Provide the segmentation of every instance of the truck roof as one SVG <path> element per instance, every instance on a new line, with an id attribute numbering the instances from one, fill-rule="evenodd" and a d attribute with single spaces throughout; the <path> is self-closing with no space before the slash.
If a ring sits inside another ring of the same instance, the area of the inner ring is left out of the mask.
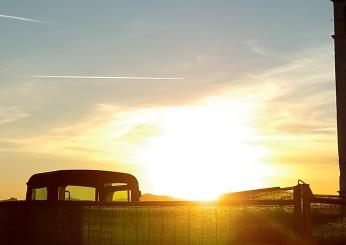
<path id="1" fill-rule="evenodd" d="M 131 186 L 138 188 L 138 181 L 133 175 L 125 173 L 108 171 L 98 170 L 59 170 L 55 171 L 41 173 L 38 173 L 31 176 L 27 183 L 28 186 L 34 187 L 38 187 L 50 185 L 68 184 L 73 185 L 94 186 L 98 186 L 103 185 L 109 183 L 125 183 Z"/>

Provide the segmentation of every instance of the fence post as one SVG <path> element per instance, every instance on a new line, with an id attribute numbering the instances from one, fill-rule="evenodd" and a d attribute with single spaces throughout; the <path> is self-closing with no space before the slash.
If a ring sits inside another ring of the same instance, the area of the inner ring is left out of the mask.
<path id="1" fill-rule="evenodd" d="M 302 189 L 300 184 L 299 184 L 293 187 L 293 195 L 294 209 L 294 213 L 297 230 L 298 232 L 303 233 L 304 231 L 303 220 L 302 203 Z"/>
<path id="2" fill-rule="evenodd" d="M 303 239 L 303 244 L 318 244 L 313 240 L 312 235 L 311 222 L 311 199 L 313 195 L 311 190 L 308 184 L 303 183 L 293 187 L 294 207 L 294 215 L 295 213 L 297 227 L 302 239 Z"/>
<path id="3" fill-rule="evenodd" d="M 312 192 L 308 184 L 302 184 L 302 190 L 303 212 L 303 219 L 304 231 L 305 235 L 310 236 L 311 236 L 312 232 L 311 227 L 311 204 Z"/>

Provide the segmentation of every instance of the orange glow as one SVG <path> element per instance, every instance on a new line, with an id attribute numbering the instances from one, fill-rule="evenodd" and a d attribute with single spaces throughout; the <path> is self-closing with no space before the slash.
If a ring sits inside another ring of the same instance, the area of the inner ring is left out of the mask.
<path id="1" fill-rule="evenodd" d="M 275 175 L 273 164 L 268 165 L 267 161 L 271 155 L 270 149 L 261 143 L 261 137 L 256 130 L 254 114 L 260 102 L 249 101 L 224 97 L 213 97 L 188 106 L 162 107 L 116 112 L 114 108 L 100 106 L 99 115 L 92 115 L 92 118 L 101 118 L 105 112 L 108 116 L 104 122 L 93 125 L 78 124 L 58 131 L 74 132 L 75 135 L 59 137 L 53 135 L 29 140 L 42 152 L 50 152 L 75 155 L 97 162 L 108 163 L 106 169 L 117 171 L 129 172 L 139 177 L 141 189 L 145 192 L 195 200 L 208 200 L 217 198 L 221 194 L 229 192 L 263 187 L 267 186 L 266 181 Z"/>

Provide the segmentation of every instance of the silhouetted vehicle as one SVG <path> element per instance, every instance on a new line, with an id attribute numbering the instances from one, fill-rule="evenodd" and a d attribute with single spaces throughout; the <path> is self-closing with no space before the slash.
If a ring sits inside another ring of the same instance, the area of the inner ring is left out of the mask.
<path id="1" fill-rule="evenodd" d="M 59 170 L 57 171 L 34 174 L 27 183 L 27 187 L 26 200 L 68 201 L 82 201 L 105 202 L 138 202 L 141 194 L 139 188 L 137 179 L 131 174 L 116 172 L 96 170 Z"/>

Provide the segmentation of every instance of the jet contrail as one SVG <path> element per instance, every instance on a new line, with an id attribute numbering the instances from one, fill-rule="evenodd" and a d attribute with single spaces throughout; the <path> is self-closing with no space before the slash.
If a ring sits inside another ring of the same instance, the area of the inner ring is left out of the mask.
<path id="1" fill-rule="evenodd" d="M 55 78 L 60 79 L 58 78 L 67 79 L 123 79 L 142 80 L 182 80 L 185 78 L 177 77 L 152 77 L 132 76 L 90 76 L 72 75 L 35 75 L 29 77 L 36 78 Z"/>
<path id="2" fill-rule="evenodd" d="M 4 15 L 0 14 L 0 18 L 4 18 L 17 20 L 22 21 L 37 23 L 44 24 L 51 24 L 51 23 L 44 21 L 33 19 L 20 17 L 16 16 Z"/>

